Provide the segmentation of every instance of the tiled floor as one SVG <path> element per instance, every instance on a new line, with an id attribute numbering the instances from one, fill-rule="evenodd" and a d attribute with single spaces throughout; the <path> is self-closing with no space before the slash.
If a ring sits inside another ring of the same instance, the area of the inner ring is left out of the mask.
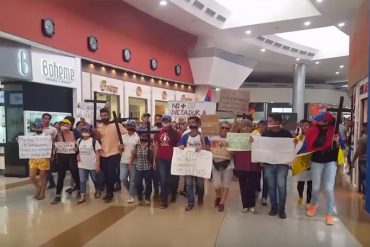
<path id="1" fill-rule="evenodd" d="M 337 210 L 341 217 L 335 217 L 335 226 L 326 226 L 323 220 L 323 215 L 320 209 L 318 216 L 308 219 L 304 214 L 304 210 L 295 208 L 295 182 L 289 182 L 289 193 L 287 207 L 288 220 L 282 220 L 267 215 L 268 207 L 257 206 L 259 214 L 241 214 L 241 204 L 237 182 L 234 181 L 225 213 L 219 213 L 213 206 L 213 192 L 211 184 L 207 185 L 208 190 L 205 200 L 205 204 L 202 208 L 196 207 L 192 212 L 185 212 L 185 198 L 181 197 L 166 210 L 159 209 L 157 203 L 150 207 L 140 206 L 131 206 L 124 202 L 125 194 L 121 193 L 113 204 L 108 205 L 99 200 L 92 199 L 84 205 L 75 205 L 76 200 L 72 198 L 65 198 L 62 204 L 55 206 L 50 205 L 54 191 L 48 191 L 47 199 L 40 202 L 31 198 L 34 192 L 32 185 L 25 185 L 0 191 L 0 246 L 87 246 L 91 247 L 110 246 L 193 246 L 197 247 L 218 246 L 264 246 L 333 246 L 337 247 L 346 246 L 370 246 L 369 236 L 370 222 L 370 217 L 363 213 L 362 201 L 358 194 L 345 187 L 339 179 L 336 195 Z"/>

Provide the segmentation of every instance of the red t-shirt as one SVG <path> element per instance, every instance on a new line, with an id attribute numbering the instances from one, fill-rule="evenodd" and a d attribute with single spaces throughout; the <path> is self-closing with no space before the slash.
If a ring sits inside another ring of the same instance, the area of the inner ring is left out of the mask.
<path id="1" fill-rule="evenodd" d="M 233 154 L 235 170 L 245 171 L 254 172 L 260 172 L 261 170 L 260 164 L 258 163 L 253 163 L 251 160 L 251 151 L 235 151 L 237 152 L 233 152 Z"/>
<path id="2" fill-rule="evenodd" d="M 176 138 L 176 145 L 174 146 L 170 143 L 170 139 L 169 132 L 167 129 L 162 129 L 160 132 L 155 135 L 154 139 L 156 144 L 157 150 L 157 158 L 166 159 L 172 159 L 173 153 L 173 148 L 177 146 L 177 144 L 179 141 L 180 137 L 179 133 L 177 133 Z"/>

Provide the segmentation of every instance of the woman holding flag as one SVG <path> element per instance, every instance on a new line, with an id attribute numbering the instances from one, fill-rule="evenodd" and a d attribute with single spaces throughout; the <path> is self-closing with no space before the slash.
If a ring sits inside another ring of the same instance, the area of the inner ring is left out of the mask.
<path id="1" fill-rule="evenodd" d="M 326 216 L 325 220 L 327 225 L 333 225 L 334 189 L 339 149 L 344 147 L 344 142 L 339 135 L 335 133 L 335 119 L 330 112 L 324 112 L 314 118 L 314 125 L 308 130 L 304 144 L 300 152 L 307 152 L 312 153 L 311 160 L 312 184 L 312 195 L 311 204 L 307 210 L 307 216 L 312 217 L 316 214 L 316 210 L 322 182 L 326 195 L 327 206 L 326 207 Z"/>

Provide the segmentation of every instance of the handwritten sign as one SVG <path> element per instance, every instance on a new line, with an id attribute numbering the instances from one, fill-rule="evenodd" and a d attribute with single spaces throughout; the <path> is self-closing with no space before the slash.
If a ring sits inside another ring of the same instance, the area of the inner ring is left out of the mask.
<path id="1" fill-rule="evenodd" d="M 66 154 L 74 154 L 76 153 L 75 150 L 74 150 L 76 146 L 74 142 L 55 142 L 54 144 L 56 148 L 57 152 L 57 153 Z"/>
<path id="2" fill-rule="evenodd" d="M 294 143 L 292 138 L 276 138 L 255 136 L 253 138 L 254 140 L 252 144 L 252 162 L 258 162 L 270 164 L 289 164 L 294 161 L 297 155 L 297 148 Z"/>
<path id="3" fill-rule="evenodd" d="M 186 176 L 192 176 L 205 178 L 209 179 L 211 177 L 212 165 L 212 153 L 208 151 L 203 150 L 199 152 L 195 152 L 195 148 L 185 148 L 183 151 L 179 148 L 174 148 L 174 152 L 172 160 L 171 171 L 171 175 Z"/>
<path id="4" fill-rule="evenodd" d="M 187 117 L 196 116 L 200 117 L 204 115 L 211 115 L 216 113 L 216 103 L 214 102 L 194 102 L 172 101 L 168 101 L 169 109 L 169 114 L 174 117 Z"/>
<path id="5" fill-rule="evenodd" d="M 90 119 L 94 119 L 93 114 L 94 116 L 94 103 L 90 102 L 80 102 L 77 107 L 76 112 L 76 117 Z M 100 120 L 100 110 L 105 107 L 106 107 L 106 104 L 102 103 L 97 103 L 96 110 L 96 119 L 99 120 Z"/>
<path id="6" fill-rule="evenodd" d="M 230 156 L 230 152 L 226 149 L 228 145 L 226 140 L 212 140 L 210 149 L 212 153 L 214 158 L 219 159 L 227 159 L 227 160 L 231 158 Z"/>
<path id="7" fill-rule="evenodd" d="M 52 140 L 50 136 L 19 136 L 18 138 L 19 152 L 19 158 L 22 159 L 36 159 L 49 158 L 51 157 L 52 145 Z"/>
<path id="8" fill-rule="evenodd" d="M 202 129 L 202 135 L 207 136 L 218 136 L 219 134 L 219 117 L 216 115 L 206 115 L 201 117 Z"/>
<path id="9" fill-rule="evenodd" d="M 251 133 L 227 133 L 227 139 L 228 145 L 227 150 L 230 151 L 249 151 L 251 150 L 251 146 L 250 141 Z"/>
<path id="10" fill-rule="evenodd" d="M 227 111 L 231 112 L 244 113 L 248 112 L 249 100 L 250 96 L 249 91 L 235 90 L 222 90 L 221 92 L 219 106 L 218 104 L 218 109 L 222 111 Z"/>

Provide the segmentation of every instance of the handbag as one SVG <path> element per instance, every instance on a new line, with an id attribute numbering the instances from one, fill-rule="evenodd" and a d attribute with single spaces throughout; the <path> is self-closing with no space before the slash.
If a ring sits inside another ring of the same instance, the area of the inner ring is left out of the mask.
<path id="1" fill-rule="evenodd" d="M 226 169 L 229 165 L 230 164 L 230 160 L 226 160 L 222 161 L 217 161 L 219 162 L 213 161 L 213 164 L 216 170 L 218 170 L 218 171 Z"/>

